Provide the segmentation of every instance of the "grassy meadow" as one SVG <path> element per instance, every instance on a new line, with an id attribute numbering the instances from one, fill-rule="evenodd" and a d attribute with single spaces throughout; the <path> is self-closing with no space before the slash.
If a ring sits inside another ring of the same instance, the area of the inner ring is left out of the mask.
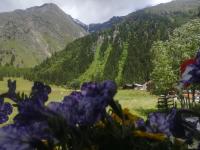
<path id="1" fill-rule="evenodd" d="M 131 112 L 144 118 L 146 118 L 147 113 L 148 113 L 155 110 L 156 108 L 157 97 L 148 93 L 148 92 L 143 91 L 131 90 L 125 90 L 119 89 L 115 97 L 115 100 L 119 101 L 123 108 L 128 108 Z M 60 101 L 62 100 L 64 96 L 68 95 L 72 90 L 70 89 L 66 89 L 60 86 L 51 85 L 52 91 L 50 95 L 49 96 L 49 102 L 52 101 Z M 33 84 L 33 82 L 19 78 L 11 78 L 12 80 L 16 80 L 17 86 L 17 92 L 23 92 L 27 94 L 30 93 L 31 88 Z M 10 78 L 4 78 L 4 80 L 2 81 L 0 81 L 0 93 L 3 93 L 7 91 L 7 80 Z M 17 110 L 18 109 L 14 108 L 14 113 L 10 116 L 10 120 L 6 123 L 8 123 L 12 122 L 12 118 L 14 117 L 17 112 Z M 9 101 L 7 98 L 6 101 Z"/>

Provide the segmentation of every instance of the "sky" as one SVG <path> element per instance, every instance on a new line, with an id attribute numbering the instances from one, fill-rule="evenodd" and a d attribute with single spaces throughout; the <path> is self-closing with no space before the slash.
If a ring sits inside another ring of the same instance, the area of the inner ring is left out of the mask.
<path id="1" fill-rule="evenodd" d="M 173 0 L 0 0 L 0 12 L 13 11 L 11 10 L 20 9 L 25 9 L 34 6 L 39 6 L 45 3 L 54 3 L 58 5 L 61 9 L 74 18 L 79 20 L 86 24 L 95 23 L 101 23 L 106 21 L 110 19 L 111 17 L 116 16 L 123 16 L 128 14 L 139 9 L 149 6 L 153 6 L 161 3 L 165 3 Z"/>

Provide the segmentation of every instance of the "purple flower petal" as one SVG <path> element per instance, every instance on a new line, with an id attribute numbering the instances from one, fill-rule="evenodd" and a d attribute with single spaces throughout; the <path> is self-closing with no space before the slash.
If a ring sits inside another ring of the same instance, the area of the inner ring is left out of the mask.
<path id="1" fill-rule="evenodd" d="M 94 82 L 85 83 L 82 85 L 81 90 L 80 92 L 73 92 L 68 96 L 65 97 L 62 103 L 50 103 L 48 106 L 49 109 L 53 111 L 62 115 L 66 120 L 68 124 L 72 126 L 81 125 L 91 125 L 100 120 L 105 113 L 105 109 L 113 98 L 117 90 L 116 84 L 114 82 L 110 81 L 106 81 L 102 83 L 92 83 Z"/>
<path id="2" fill-rule="evenodd" d="M 50 141 L 54 141 L 54 140 L 50 133 L 46 130 L 47 126 L 45 123 L 35 123 L 28 126 L 23 126 L 9 125 L 4 127 L 0 129 L 0 149 L 4 150 L 33 150 L 37 149 L 38 144 L 42 144 L 42 140 Z"/>

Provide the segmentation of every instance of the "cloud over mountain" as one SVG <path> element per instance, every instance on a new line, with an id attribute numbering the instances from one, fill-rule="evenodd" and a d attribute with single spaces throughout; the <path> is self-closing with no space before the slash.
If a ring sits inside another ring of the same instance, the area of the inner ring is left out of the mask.
<path id="1" fill-rule="evenodd" d="M 32 6 L 44 4 L 42 3 L 55 3 L 67 13 L 71 15 L 74 18 L 76 18 L 87 24 L 92 23 L 98 23 L 106 21 L 110 18 L 114 16 L 122 16 L 134 11 L 135 10 L 154 5 L 171 1 L 172 0 L 122 0 L 71 0 L 36 0 L 38 1 L 32 0 L 1 0 L 0 9 L 0 11 L 8 11 L 16 9 L 24 9 Z"/>

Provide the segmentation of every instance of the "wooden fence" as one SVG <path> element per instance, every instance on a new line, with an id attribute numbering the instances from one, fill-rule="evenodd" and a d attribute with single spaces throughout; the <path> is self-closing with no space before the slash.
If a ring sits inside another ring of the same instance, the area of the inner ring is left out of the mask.
<path id="1" fill-rule="evenodd" d="M 158 101 L 157 106 L 158 110 L 163 111 L 168 111 L 172 109 L 170 108 L 176 107 L 176 104 L 174 99 L 177 97 L 174 95 L 161 95 L 158 99 Z"/>

